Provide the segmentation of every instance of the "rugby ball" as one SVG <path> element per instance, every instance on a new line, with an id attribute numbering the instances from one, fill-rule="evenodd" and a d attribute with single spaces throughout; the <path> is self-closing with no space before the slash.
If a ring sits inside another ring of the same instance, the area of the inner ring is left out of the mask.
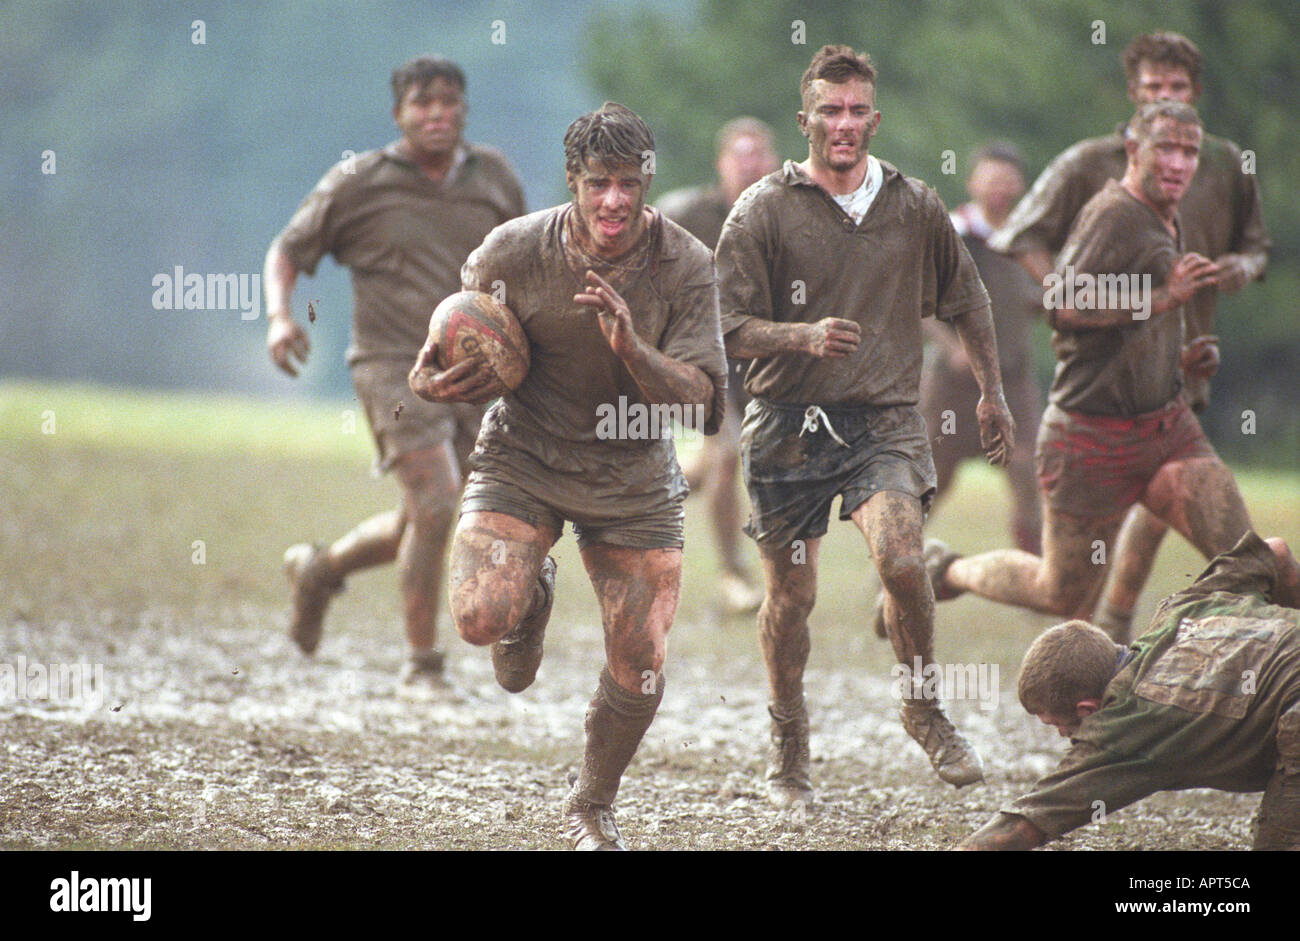
<path id="1" fill-rule="evenodd" d="M 512 311 L 490 294 L 476 291 L 463 291 L 447 296 L 434 310 L 429 324 L 429 339 L 436 344 L 439 369 L 446 370 L 467 359 L 482 358 L 496 375 L 497 387 L 485 397 L 492 398 L 518 388 L 526 376 L 530 366 L 529 340 Z"/>

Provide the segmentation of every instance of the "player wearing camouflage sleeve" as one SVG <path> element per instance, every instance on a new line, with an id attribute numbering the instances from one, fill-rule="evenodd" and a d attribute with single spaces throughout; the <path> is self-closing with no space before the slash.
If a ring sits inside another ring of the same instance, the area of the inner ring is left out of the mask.
<path id="1" fill-rule="evenodd" d="M 1253 847 L 1260 850 L 1300 850 L 1300 609 L 1300 566 L 1282 539 L 1263 540 L 1250 531 L 1231 550 L 1216 557 L 1193 585 L 1162 602 L 1147 632 L 1127 647 L 1115 644 L 1105 633 L 1084 621 L 1072 621 L 1046 630 L 1026 652 L 1019 682 L 1019 699 L 1026 710 L 1071 739 L 1071 747 L 1057 769 L 960 844 L 962 849 L 1030 849 L 1091 821 L 1099 807 L 1107 815 L 1156 791 L 1195 788 L 1264 792 L 1255 822 Z"/>

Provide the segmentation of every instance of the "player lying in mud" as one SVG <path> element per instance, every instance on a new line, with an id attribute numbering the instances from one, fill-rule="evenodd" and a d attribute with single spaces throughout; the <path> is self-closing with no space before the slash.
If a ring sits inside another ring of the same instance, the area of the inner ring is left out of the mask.
<path id="1" fill-rule="evenodd" d="M 1024 708 L 1073 743 L 1058 767 L 956 848 L 969 850 L 1030 849 L 1158 791 L 1206 787 L 1235 792 L 1264 791 L 1254 825 L 1254 850 L 1300 850 L 1300 609 L 1300 565 L 1282 539 L 1263 540 L 1250 531 L 1229 551 L 1219 555 L 1189 588 L 1166 598 L 1157 610 L 1148 631 L 1127 647 L 1115 644 L 1102 630 L 1078 619 L 1048 629 L 1031 645 L 1023 661 L 1018 692 Z"/>

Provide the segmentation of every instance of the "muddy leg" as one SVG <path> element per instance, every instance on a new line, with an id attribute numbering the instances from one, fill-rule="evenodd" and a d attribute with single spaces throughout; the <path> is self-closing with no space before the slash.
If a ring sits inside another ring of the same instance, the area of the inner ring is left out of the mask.
<path id="1" fill-rule="evenodd" d="M 1107 583 L 1103 600 L 1097 609 L 1094 621 L 1118 642 L 1124 643 L 1131 639 L 1133 613 L 1142 590 L 1149 578 L 1160 546 L 1169 527 L 1140 503 L 1132 508 L 1125 520 L 1114 549 L 1113 571 Z"/>
<path id="2" fill-rule="evenodd" d="M 402 455 L 395 464 L 395 471 L 403 490 L 403 506 L 406 523 L 398 552 L 398 559 L 407 642 L 412 652 L 432 651 L 436 638 L 436 615 L 441 589 L 447 543 L 462 482 L 453 450 L 449 442 L 438 447 L 419 450 Z"/>
<path id="3" fill-rule="evenodd" d="M 679 601 L 682 552 L 674 548 L 643 550 L 597 544 L 583 549 L 583 557 L 601 608 L 607 661 L 585 719 L 586 741 L 581 771 L 565 803 L 566 833 L 575 849 L 623 849 L 611 809 L 622 777 L 654 717 L 663 695 L 666 640 Z"/>
<path id="4" fill-rule="evenodd" d="M 1020 550 L 1000 550 L 957 559 L 947 568 L 942 585 L 948 589 L 972 592 L 987 599 L 1064 617 L 1083 617 L 1090 613 L 1092 599 L 1105 577 L 1106 563 L 1113 551 L 1113 541 L 1123 521 L 1124 512 L 1098 517 L 1074 517 L 1045 506 L 1044 557 L 1040 558 Z"/>
<path id="5" fill-rule="evenodd" d="M 547 553 L 559 535 L 548 527 L 536 527 L 507 514 L 492 512 L 470 512 L 462 515 L 453 538 L 450 559 L 449 591 L 451 611 L 457 632 L 469 643 L 479 646 L 492 644 L 508 633 L 532 610 L 545 601 L 545 593 L 537 578 Z"/>
<path id="6" fill-rule="evenodd" d="M 810 538 L 788 546 L 759 546 L 765 585 L 764 598 L 757 615 L 759 644 L 768 675 L 770 730 L 765 777 L 769 801 L 780 807 L 806 807 L 814 800 L 810 776 L 809 721 L 804 695 L 803 677 L 810 650 L 808 619 L 815 604 L 820 538 Z"/>
<path id="7" fill-rule="evenodd" d="M 1249 515 L 1231 472 L 1216 455 L 1167 463 L 1158 471 L 1142 496 L 1142 504 L 1185 537 L 1207 558 L 1228 550 L 1252 527 Z"/>

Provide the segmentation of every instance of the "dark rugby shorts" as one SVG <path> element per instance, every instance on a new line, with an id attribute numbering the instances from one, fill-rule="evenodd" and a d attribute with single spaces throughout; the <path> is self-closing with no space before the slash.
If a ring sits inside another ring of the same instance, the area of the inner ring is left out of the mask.
<path id="1" fill-rule="evenodd" d="M 875 493 L 887 490 L 905 493 L 918 498 L 927 511 L 937 482 L 924 419 L 914 406 L 842 407 L 779 404 L 756 398 L 746 407 L 741 434 L 742 467 L 751 502 L 751 516 L 744 531 L 763 546 L 786 546 L 796 539 L 818 538 L 826 534 L 834 497 L 841 497 L 839 519 L 845 520 Z"/>
<path id="2" fill-rule="evenodd" d="M 1167 463 L 1217 455 L 1187 402 L 1180 395 L 1158 410 L 1130 417 L 1085 415 L 1049 405 L 1040 426 L 1035 455 L 1036 474 L 1051 508 L 1078 517 L 1094 517 L 1120 514 L 1139 501 L 1156 473 Z"/>

